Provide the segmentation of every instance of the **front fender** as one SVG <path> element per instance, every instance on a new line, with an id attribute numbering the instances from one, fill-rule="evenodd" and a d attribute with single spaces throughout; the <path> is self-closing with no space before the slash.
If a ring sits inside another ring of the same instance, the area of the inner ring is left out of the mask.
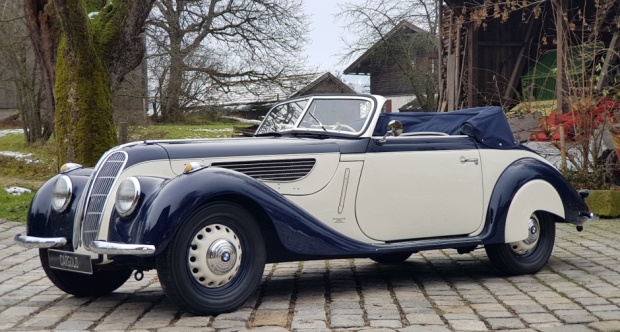
<path id="1" fill-rule="evenodd" d="M 514 237 L 506 238 L 506 234 L 513 229 L 513 222 L 509 221 L 509 212 L 513 203 L 517 204 L 513 209 L 518 209 L 520 205 L 526 204 L 528 212 L 528 218 L 523 220 L 528 221 L 533 207 L 537 210 L 550 212 L 571 223 L 578 224 L 581 218 L 580 214 L 588 211 L 586 204 L 576 191 L 566 180 L 557 169 L 539 160 L 532 158 L 522 158 L 509 165 L 500 176 L 493 190 L 487 211 L 486 222 L 488 232 L 484 243 L 505 243 Z M 518 220 L 520 213 L 513 212 L 510 217 Z M 537 201 L 526 197 L 536 192 Z M 523 192 L 517 196 L 521 188 L 525 188 Z M 561 203 L 561 209 L 558 205 L 558 197 Z M 519 231 L 515 237 L 520 237 L 521 233 Z M 507 223 L 510 223 L 510 229 L 507 229 Z M 531 182 L 531 186 L 523 187 Z M 530 202 L 534 206 L 527 206 Z M 543 182 L 550 186 L 545 186 Z M 523 230 L 528 229 L 523 226 Z"/>
<path id="2" fill-rule="evenodd" d="M 60 175 L 57 175 L 44 183 L 39 189 L 31 202 L 28 213 L 27 222 L 27 233 L 29 236 L 44 237 L 64 237 L 68 240 L 67 247 L 70 247 L 73 239 L 74 221 L 75 214 L 78 207 L 78 203 L 83 193 L 87 186 L 89 178 L 93 170 L 92 168 L 74 170 L 65 174 L 71 179 L 73 191 L 70 206 L 62 213 L 58 213 L 51 208 L 51 200 L 53 188 L 56 181 Z"/>
<path id="3" fill-rule="evenodd" d="M 239 172 L 221 168 L 208 168 L 191 173 L 179 175 L 162 186 L 155 196 L 141 211 L 136 220 L 143 220 L 143 231 L 137 236 L 136 243 L 156 245 L 156 255 L 164 250 L 176 232 L 199 206 L 225 196 L 243 196 L 256 202 L 270 218 L 283 245 L 291 252 L 308 255 L 334 256 L 355 253 L 372 253 L 376 250 L 371 246 L 349 238 L 333 231 L 302 209 L 271 188 L 256 180 Z"/>

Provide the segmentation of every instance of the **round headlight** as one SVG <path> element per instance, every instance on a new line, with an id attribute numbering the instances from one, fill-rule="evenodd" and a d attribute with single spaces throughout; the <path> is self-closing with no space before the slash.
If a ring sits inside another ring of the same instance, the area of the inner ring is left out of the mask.
<path id="1" fill-rule="evenodd" d="M 119 186 L 116 195 L 116 202 L 115 206 L 117 211 L 122 217 L 126 217 L 130 215 L 135 209 L 138 203 L 140 197 L 141 191 L 140 184 L 137 178 L 133 177 L 129 177 L 122 182 Z"/>
<path id="2" fill-rule="evenodd" d="M 72 181 L 68 176 L 64 175 L 60 175 L 57 179 L 54 185 L 51 202 L 52 206 L 55 211 L 60 213 L 65 211 L 69 205 L 71 201 L 72 193 Z"/>

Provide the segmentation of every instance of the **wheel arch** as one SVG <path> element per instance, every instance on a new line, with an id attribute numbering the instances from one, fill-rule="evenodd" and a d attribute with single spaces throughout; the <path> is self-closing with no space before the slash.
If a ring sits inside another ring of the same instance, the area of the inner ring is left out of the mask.
<path id="1" fill-rule="evenodd" d="M 536 179 L 526 183 L 516 192 L 508 209 L 505 225 L 504 236 L 504 241 L 508 243 L 523 240 L 528 237 L 528 222 L 531 215 L 536 212 L 550 214 L 558 218 L 564 219 L 564 207 L 561 199 L 554 187 L 544 180 Z"/>
<path id="2" fill-rule="evenodd" d="M 524 229 L 516 232 L 521 236 L 513 236 L 509 228 L 519 227 L 519 220 L 527 224 L 530 214 L 537 211 L 553 214 L 557 218 L 573 223 L 579 222 L 582 213 L 588 211 L 586 204 L 576 191 L 566 180 L 557 169 L 537 159 L 528 157 L 517 160 L 507 167 L 497 180 L 490 198 L 485 221 L 486 229 L 482 236 L 484 243 L 503 243 L 510 242 L 505 236 L 510 233 L 509 240 L 522 237 L 516 241 L 522 240 L 528 236 L 523 236 Z M 519 211 L 518 205 L 525 206 L 524 211 Z M 552 202 L 547 204 L 548 198 Z M 521 218 L 527 214 L 527 218 Z"/>
<path id="3" fill-rule="evenodd" d="M 254 217 L 260 229 L 264 239 L 268 262 L 282 261 L 281 257 L 286 257 L 289 253 L 281 241 L 271 217 L 257 201 L 250 197 L 239 193 L 233 194 L 221 194 L 212 196 L 207 199 L 199 206 L 194 209 L 198 209 L 206 205 L 218 202 L 229 202 L 238 205 Z"/>
<path id="4" fill-rule="evenodd" d="M 156 245 L 155 257 L 163 252 L 182 223 L 199 207 L 206 203 L 223 199 L 241 201 L 240 205 L 246 204 L 258 217 L 261 229 L 265 231 L 268 254 L 268 261 L 282 261 L 321 256 L 335 256 L 344 254 L 374 252 L 374 247 L 349 238 L 330 229 L 308 213 L 268 186 L 248 176 L 232 170 L 217 168 L 208 168 L 189 174 L 183 174 L 171 180 L 156 193 L 140 211 L 134 220 L 139 221 L 139 226 L 133 228 L 129 241 L 136 243 Z"/>

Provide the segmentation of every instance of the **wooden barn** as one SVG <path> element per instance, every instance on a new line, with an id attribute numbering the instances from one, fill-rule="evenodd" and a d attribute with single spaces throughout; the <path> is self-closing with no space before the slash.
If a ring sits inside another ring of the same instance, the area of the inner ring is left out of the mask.
<path id="1" fill-rule="evenodd" d="M 556 100 L 566 113 L 569 98 L 603 93 L 617 75 L 618 33 L 620 0 L 599 1 L 591 0 L 544 0 L 540 1 L 524 0 L 444 0 L 440 16 L 441 26 L 440 38 L 441 42 L 440 58 L 442 67 L 439 93 L 439 110 L 444 111 L 483 105 L 501 105 L 507 110 L 522 101 Z"/>
<path id="2" fill-rule="evenodd" d="M 429 84 L 419 83 L 420 75 L 416 75 L 416 70 L 432 76 L 437 72 L 436 64 L 437 56 L 436 50 L 429 52 L 420 47 L 419 35 L 428 35 L 428 32 L 407 21 L 401 21 L 382 38 L 378 40 L 365 52 L 351 63 L 342 73 L 349 75 L 367 75 L 370 79 L 370 93 L 382 95 L 388 99 L 387 111 L 414 110 L 422 107 L 416 99 L 418 93 L 433 95 L 436 91 L 435 87 Z M 425 85 L 424 89 L 419 87 Z"/>

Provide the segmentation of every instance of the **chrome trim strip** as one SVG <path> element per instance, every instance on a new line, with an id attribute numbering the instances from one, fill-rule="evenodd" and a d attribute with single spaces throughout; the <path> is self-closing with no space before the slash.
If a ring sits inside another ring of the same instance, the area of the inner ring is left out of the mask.
<path id="1" fill-rule="evenodd" d="M 67 239 L 64 237 L 60 237 L 46 238 L 29 236 L 18 234 L 14 238 L 15 243 L 27 248 L 51 248 L 62 247 L 67 243 Z"/>
<path id="2" fill-rule="evenodd" d="M 90 245 L 90 251 L 98 254 L 119 255 L 150 255 L 154 254 L 156 249 L 154 245 L 134 244 L 130 244 L 116 243 L 104 241 L 92 241 Z"/>

